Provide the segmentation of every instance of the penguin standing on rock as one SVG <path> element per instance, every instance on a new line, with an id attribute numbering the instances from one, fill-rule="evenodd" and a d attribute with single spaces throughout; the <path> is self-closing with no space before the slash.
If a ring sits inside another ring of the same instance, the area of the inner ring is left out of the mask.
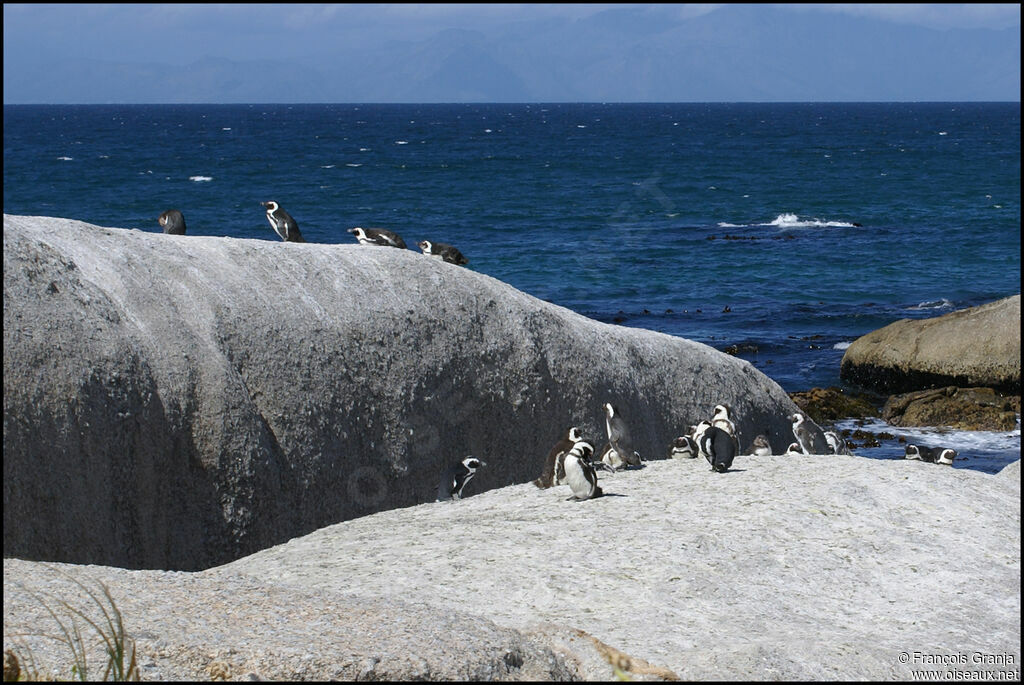
<path id="1" fill-rule="evenodd" d="M 387 229 L 354 227 L 346 232 L 353 233 L 360 244 L 391 247 L 403 249 L 407 248 L 405 241 L 397 234 Z"/>
<path id="2" fill-rule="evenodd" d="M 804 454 L 813 455 L 823 455 L 831 453 L 822 430 L 815 422 L 801 412 L 797 412 L 789 417 L 793 424 L 793 433 Z"/>
<path id="3" fill-rule="evenodd" d="M 713 471 L 720 473 L 728 471 L 732 464 L 736 454 L 735 439 L 724 430 L 716 426 L 712 426 L 701 434 L 701 450 L 705 455 Z"/>
<path id="4" fill-rule="evenodd" d="M 582 501 L 604 495 L 602 489 L 598 486 L 596 470 L 589 460 L 594 452 L 593 446 L 583 440 L 575 444 L 564 457 L 565 480 L 572 490 L 573 494 L 567 501 Z"/>
<path id="5" fill-rule="evenodd" d="M 451 245 L 443 243 L 424 240 L 418 243 L 418 246 L 425 255 L 437 257 L 448 263 L 459 265 L 465 265 L 469 262 L 458 249 Z"/>
<path id="6" fill-rule="evenodd" d="M 276 201 L 268 201 L 259 203 L 266 208 L 266 213 L 268 221 L 273 229 L 284 241 L 302 243 L 306 242 L 299 231 L 297 223 Z"/>
<path id="7" fill-rule="evenodd" d="M 582 440 L 582 431 L 574 426 L 568 429 L 567 435 L 557 442 L 550 452 L 545 460 L 541 476 L 532 482 L 539 488 L 544 489 L 563 483 L 565 477 L 563 460 L 566 453 L 571 450 L 573 446 Z"/>
<path id="8" fill-rule="evenodd" d="M 486 463 L 473 456 L 469 456 L 450 466 L 442 473 L 438 489 L 437 501 L 457 500 L 462 498 L 463 490 L 475 474 L 476 470 L 482 466 L 486 466 Z"/>
<path id="9" fill-rule="evenodd" d="M 627 426 L 618 408 L 610 403 L 604 403 L 603 408 L 605 413 L 608 441 L 601 453 L 600 460 L 614 469 L 621 468 L 628 465 L 636 467 L 641 465 L 641 457 L 632 447 Z"/>
<path id="10" fill-rule="evenodd" d="M 186 227 L 184 218 L 182 212 L 176 209 L 172 209 L 164 212 L 159 216 L 158 221 L 163 230 L 163 234 L 182 235 L 186 235 Z"/>

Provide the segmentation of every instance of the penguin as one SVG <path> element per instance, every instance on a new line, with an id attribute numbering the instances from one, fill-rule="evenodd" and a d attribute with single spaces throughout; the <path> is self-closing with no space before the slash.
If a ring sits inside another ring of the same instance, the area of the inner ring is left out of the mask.
<path id="1" fill-rule="evenodd" d="M 799 443 L 795 442 L 789 445 L 786 452 L 785 451 L 784 456 L 802 455 L 803 453 Z"/>
<path id="2" fill-rule="evenodd" d="M 182 213 L 176 209 L 172 209 L 164 212 L 158 217 L 158 223 L 163 229 L 163 234 L 182 235 L 186 235 L 186 224 Z"/>
<path id="3" fill-rule="evenodd" d="M 819 426 L 801 412 L 798 412 L 789 417 L 793 424 L 793 433 L 804 454 L 822 455 L 831 453 L 822 430 Z"/>
<path id="4" fill-rule="evenodd" d="M 676 438 L 671 447 L 669 457 L 676 459 L 692 459 L 697 457 L 699 449 L 693 439 L 689 435 L 684 435 Z"/>
<path id="5" fill-rule="evenodd" d="M 734 423 L 731 418 L 731 411 L 728 405 L 724 404 L 719 404 L 714 407 L 711 422 L 713 426 L 716 426 L 728 433 L 734 439 L 734 452 L 739 453 L 739 445 L 737 432 Z"/>
<path id="6" fill-rule="evenodd" d="M 905 459 L 918 460 L 925 462 L 946 465 L 951 465 L 958 455 L 956 451 L 949 448 L 920 446 L 908 444 L 905 449 Z"/>
<path id="7" fill-rule="evenodd" d="M 423 240 L 418 243 L 418 246 L 425 255 L 441 258 L 443 261 L 458 265 L 463 265 L 468 264 L 468 261 L 458 249 L 448 244 Z"/>
<path id="8" fill-rule="evenodd" d="M 619 469 L 615 461 L 621 461 L 624 465 L 640 466 L 642 460 L 638 452 L 632 449 L 627 426 L 621 414 L 615 406 L 610 403 L 605 403 L 603 407 L 605 414 L 609 450 L 606 448 L 602 455 L 601 461 Z M 603 458 L 608 453 L 608 459 Z M 609 454 L 613 450 L 615 454 Z"/>
<path id="9" fill-rule="evenodd" d="M 266 213 L 268 221 L 274 230 L 284 241 L 302 243 L 306 242 L 299 231 L 297 223 L 276 201 L 267 201 L 259 203 L 266 208 Z"/>
<path id="10" fill-rule="evenodd" d="M 736 431 L 735 426 L 730 416 L 730 408 L 724 404 L 719 404 L 714 407 L 711 422 L 713 426 L 717 426 L 731 435 L 736 436 Z"/>
<path id="11" fill-rule="evenodd" d="M 842 455 L 852 455 L 844 439 L 833 431 L 825 431 L 824 435 L 831 454 Z"/>
<path id="12" fill-rule="evenodd" d="M 905 459 L 912 460 L 918 460 L 926 462 L 934 462 L 934 457 L 931 448 L 922 447 L 912 444 L 908 444 L 905 448 Z"/>
<path id="13" fill-rule="evenodd" d="M 604 495 L 602 489 L 598 486 L 596 470 L 589 460 L 594 451 L 593 446 L 584 441 L 578 441 L 565 455 L 564 459 L 565 479 L 574 494 L 565 501 L 582 501 Z"/>
<path id="14" fill-rule="evenodd" d="M 736 452 L 734 438 L 724 430 L 716 426 L 712 426 L 702 433 L 700 446 L 713 471 L 724 473 L 730 468 L 735 457 Z"/>
<path id="15" fill-rule="evenodd" d="M 568 429 L 567 435 L 557 442 L 551 450 L 545 460 L 541 476 L 533 481 L 534 485 L 541 489 L 545 489 L 563 483 L 565 478 L 563 459 L 565 455 L 574 445 L 582 440 L 582 431 L 574 426 Z"/>
<path id="16" fill-rule="evenodd" d="M 407 248 L 405 241 L 397 234 L 387 229 L 354 227 L 346 231 L 354 234 L 360 244 L 391 247 L 403 249 Z"/>
<path id="17" fill-rule="evenodd" d="M 772 454 L 770 444 L 766 436 L 759 434 L 755 438 L 748 451 L 752 456 L 769 456 Z"/>
<path id="18" fill-rule="evenodd" d="M 487 464 L 474 456 L 468 456 L 461 461 L 450 466 L 442 473 L 438 489 L 437 501 L 443 501 L 461 499 L 463 490 L 466 485 L 473 477 L 477 469 Z"/>
<path id="19" fill-rule="evenodd" d="M 711 421 L 703 420 L 692 428 L 691 436 L 693 440 L 698 447 L 698 455 L 706 458 L 710 457 L 708 453 L 704 451 L 704 443 L 702 439 L 705 432 L 712 427 Z"/>

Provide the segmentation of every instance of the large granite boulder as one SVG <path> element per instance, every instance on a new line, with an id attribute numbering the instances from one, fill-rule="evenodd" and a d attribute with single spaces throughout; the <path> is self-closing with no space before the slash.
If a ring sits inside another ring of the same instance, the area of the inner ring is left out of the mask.
<path id="1" fill-rule="evenodd" d="M 4 556 L 141 568 L 197 569 L 224 562 L 342 520 L 433 500 L 441 467 L 472 452 L 487 462 L 466 491 L 470 494 L 536 478 L 544 456 L 571 424 L 598 442 L 603 435 L 602 403 L 615 402 L 629 422 L 635 447 L 646 457 L 663 457 L 671 440 L 722 402 L 732 405 L 742 444 L 765 432 L 778 452 L 789 443 L 792 403 L 779 386 L 747 363 L 695 342 L 658 333 L 602 324 L 525 294 L 497 280 L 408 250 L 158 234 L 95 226 L 64 219 L 4 216 Z"/>
<path id="2" fill-rule="evenodd" d="M 847 349 L 841 362 L 840 377 L 846 382 L 889 394 L 947 386 L 988 387 L 1009 393 L 1020 394 L 1021 343 L 1020 332 L 1020 294 L 997 301 L 924 320 L 903 319 L 858 338 Z"/>

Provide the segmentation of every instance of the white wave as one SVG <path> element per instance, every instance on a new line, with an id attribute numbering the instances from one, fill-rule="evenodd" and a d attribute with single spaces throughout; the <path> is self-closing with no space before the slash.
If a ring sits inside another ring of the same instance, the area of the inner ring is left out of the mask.
<path id="1" fill-rule="evenodd" d="M 213 180 L 213 177 L 197 175 L 191 176 L 189 178 L 190 181 L 199 182 L 208 182 Z"/>
<path id="2" fill-rule="evenodd" d="M 346 163 L 345 167 L 350 167 L 355 168 L 360 167 L 363 165 L 359 163 Z"/>
<path id="3" fill-rule="evenodd" d="M 320 168 L 326 169 L 335 168 L 336 165 L 332 164 L 328 165 L 322 165 Z"/>
<path id="4" fill-rule="evenodd" d="M 798 216 L 791 213 L 782 213 L 770 222 L 759 225 L 768 226 L 775 226 L 781 228 L 831 227 L 854 227 L 853 223 L 849 222 L 826 220 L 817 218 L 807 219 L 802 219 Z"/>
<path id="5" fill-rule="evenodd" d="M 493 132 L 491 128 L 490 130 L 489 128 L 484 130 L 485 133 L 491 133 Z"/>
<path id="6" fill-rule="evenodd" d="M 222 127 L 222 131 L 228 131 L 233 130 L 229 127 Z"/>
<path id="7" fill-rule="evenodd" d="M 360 149 L 359 147 L 359 151 L 362 152 L 370 151 L 372 149 L 368 148 L 361 147 Z"/>
<path id="8" fill-rule="evenodd" d="M 400 140 L 396 140 L 395 143 L 397 145 L 405 145 L 409 144 L 408 141 Z"/>
<path id="9" fill-rule="evenodd" d="M 950 308 L 954 306 L 952 302 L 944 298 L 936 301 L 925 301 L 913 306 L 907 307 L 908 310 L 943 309 Z"/>
<path id="10" fill-rule="evenodd" d="M 580 129 L 582 129 L 586 128 L 586 125 L 577 125 L 576 127 Z"/>
<path id="11" fill-rule="evenodd" d="M 739 225 L 726 222 L 720 222 L 716 225 L 721 228 L 738 228 L 743 227 L 743 225 Z"/>
<path id="12" fill-rule="evenodd" d="M 832 349 L 839 350 L 846 350 L 851 346 L 852 342 L 847 341 L 843 341 L 835 344 Z"/>
<path id="13" fill-rule="evenodd" d="M 948 133 L 944 131 L 940 131 L 937 135 L 944 136 L 948 135 Z"/>
<path id="14" fill-rule="evenodd" d="M 71 157 L 66 156 L 62 156 L 57 158 L 58 160 L 63 161 L 71 161 L 74 159 Z"/>

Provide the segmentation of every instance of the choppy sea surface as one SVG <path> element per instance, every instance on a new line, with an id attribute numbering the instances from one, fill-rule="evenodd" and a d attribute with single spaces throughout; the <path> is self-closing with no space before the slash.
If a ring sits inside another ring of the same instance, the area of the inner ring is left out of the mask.
<path id="1" fill-rule="evenodd" d="M 788 391 L 839 384 L 839 362 L 852 339 L 898 319 L 930 317 L 1020 293 L 1020 103 L 612 104 L 4 106 L 4 212 L 62 217 L 103 225 L 159 232 L 155 217 L 170 207 L 183 211 L 190 234 L 276 240 L 259 202 L 274 199 L 295 217 L 307 242 L 353 243 L 348 227 L 382 227 L 397 231 L 409 244 L 426 239 L 454 244 L 471 260 L 468 267 L 597 320 L 652 329 L 706 343 L 749 360 Z M 1020 430 L 989 437 L 945 435 L 976 451 L 996 448 L 995 465 L 1019 458 Z M 903 449 L 893 443 L 876 456 L 895 458 Z"/>

